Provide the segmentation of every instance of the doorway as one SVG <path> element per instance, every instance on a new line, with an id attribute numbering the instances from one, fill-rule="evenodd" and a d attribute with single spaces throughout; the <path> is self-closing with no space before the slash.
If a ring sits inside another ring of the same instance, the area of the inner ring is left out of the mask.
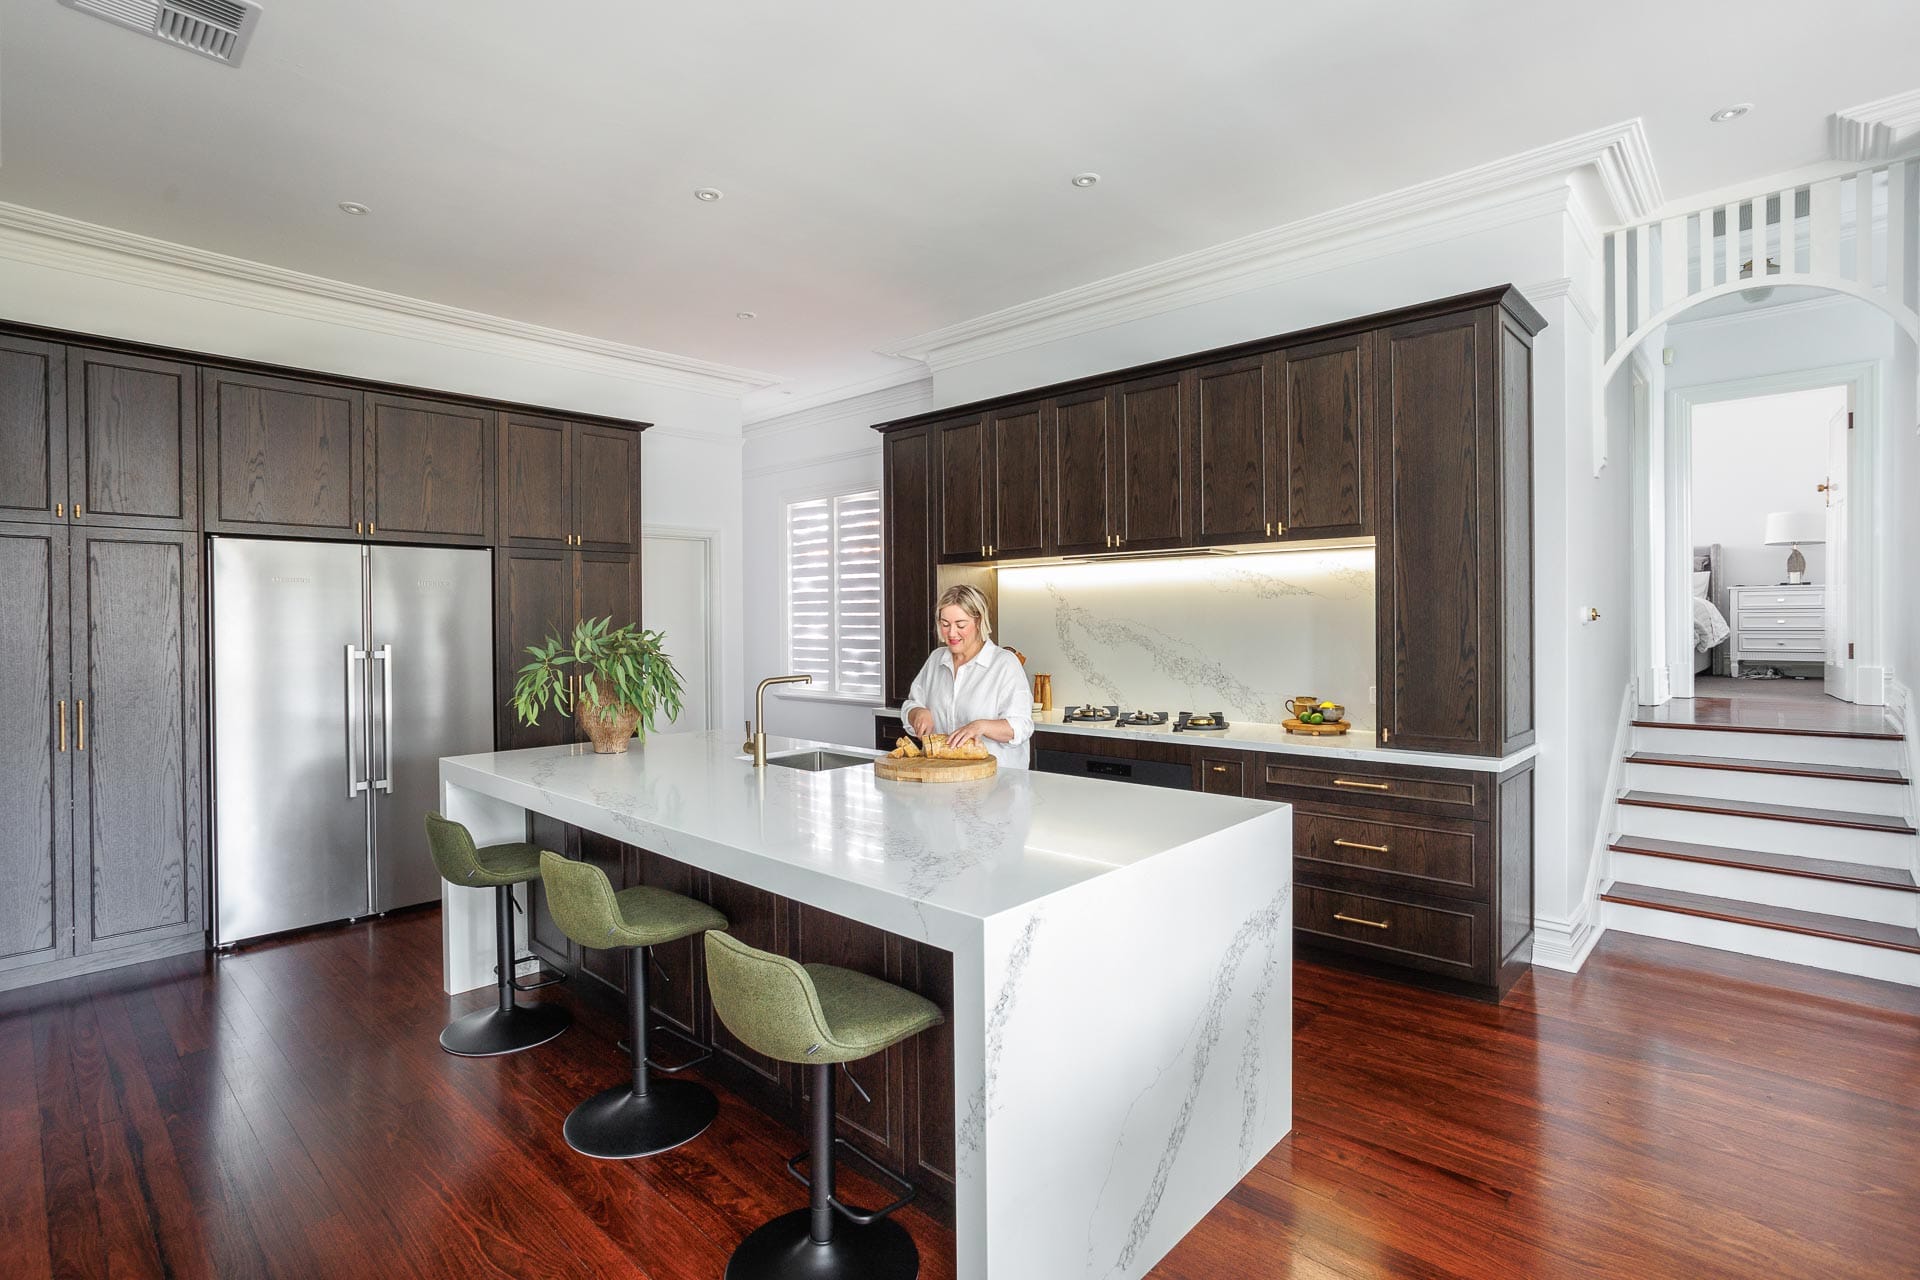
<path id="1" fill-rule="evenodd" d="M 1853 702 L 1854 687 L 1845 653 L 1850 555 L 1847 533 L 1851 427 L 1855 410 L 1853 385 L 1837 380 L 1826 385 L 1742 395 L 1737 384 L 1691 389 L 1683 395 L 1689 518 L 1683 541 L 1689 557 L 1689 609 L 1682 619 L 1695 697 L 1833 697 Z"/>
<path id="2" fill-rule="evenodd" d="M 721 664 L 718 655 L 716 552 L 718 531 L 646 526 L 642 541 L 642 615 L 645 627 L 664 633 L 666 649 L 683 679 L 683 707 L 678 719 L 655 730 L 662 733 L 705 731 L 714 728 L 718 709 L 716 679 Z"/>

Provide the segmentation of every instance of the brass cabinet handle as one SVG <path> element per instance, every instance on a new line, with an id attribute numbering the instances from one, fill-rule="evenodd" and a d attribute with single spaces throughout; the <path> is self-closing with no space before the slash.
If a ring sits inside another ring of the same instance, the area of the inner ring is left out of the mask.
<path id="1" fill-rule="evenodd" d="M 64 754 L 67 750 L 67 706 L 65 698 L 58 701 L 59 726 L 58 731 L 58 751 Z"/>
<path id="2" fill-rule="evenodd" d="M 367 532 L 369 536 L 375 535 L 376 529 L 374 522 L 370 521 L 367 524 Z"/>
<path id="3" fill-rule="evenodd" d="M 83 514 L 82 504 L 76 500 L 73 504 L 73 518 L 78 519 L 82 518 Z"/>
<path id="4" fill-rule="evenodd" d="M 364 533 L 364 522 L 360 521 L 355 521 L 355 531 L 357 535 Z"/>
<path id="5" fill-rule="evenodd" d="M 1229 767 L 1224 764 L 1216 764 L 1211 766 L 1212 771 L 1216 773 L 1225 773 L 1229 772 Z"/>
<path id="6" fill-rule="evenodd" d="M 1389 846 L 1382 844 L 1371 844 L 1349 840 L 1342 838 L 1336 838 L 1332 843 L 1337 847 L 1380 853 L 1386 853 L 1390 851 Z"/>
<path id="7" fill-rule="evenodd" d="M 77 716 L 77 750 L 82 752 L 86 751 L 86 723 L 84 698 L 76 702 Z"/>
<path id="8" fill-rule="evenodd" d="M 1274 536 L 1285 536 L 1286 530 L 1283 522 L 1275 522 L 1274 531 Z"/>
<path id="9" fill-rule="evenodd" d="M 1380 929 L 1386 929 L 1390 927 L 1390 922 L 1376 921 L 1340 913 L 1335 913 L 1334 920 Z"/>
<path id="10" fill-rule="evenodd" d="M 55 513 L 57 519 L 65 519 L 65 503 L 63 501 L 56 504 L 56 509 Z"/>
<path id="11" fill-rule="evenodd" d="M 1390 784 L 1381 782 L 1374 782 L 1353 780 L 1342 778 L 1335 778 L 1333 785 L 1341 787 L 1386 791 L 1390 791 Z"/>

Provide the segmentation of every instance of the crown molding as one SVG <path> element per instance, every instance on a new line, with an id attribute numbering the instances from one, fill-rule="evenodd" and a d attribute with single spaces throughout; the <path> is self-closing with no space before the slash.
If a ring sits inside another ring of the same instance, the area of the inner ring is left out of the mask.
<path id="1" fill-rule="evenodd" d="M 1616 219 L 1638 219 L 1662 200 L 1642 124 L 1638 118 L 1579 136 L 925 333 L 880 349 L 882 354 L 923 361 L 936 370 L 1095 330 L 1476 230 L 1484 230 L 1568 206 L 1568 178 L 1583 167 L 1595 168 Z"/>
<path id="2" fill-rule="evenodd" d="M 882 447 L 881 437 L 875 434 L 870 445 L 809 458 L 799 462 L 787 461 L 751 465 L 744 468 L 743 475 L 748 478 L 757 478 L 777 474 L 795 473 L 823 467 L 875 460 L 879 458 Z"/>
<path id="3" fill-rule="evenodd" d="M 922 367 L 861 383 L 851 384 L 808 397 L 805 402 L 749 421 L 742 430 L 749 439 L 759 441 L 857 419 L 867 425 L 932 407 L 933 388 L 931 374 Z"/>
<path id="4" fill-rule="evenodd" d="M 1832 155 L 1837 160 L 1864 162 L 1884 160 L 1901 152 L 1920 139 L 1920 90 L 1913 90 L 1835 112 L 1829 119 L 1829 136 Z"/>
<path id="5" fill-rule="evenodd" d="M 1541 308 L 1551 301 L 1564 299 L 1590 330 L 1597 330 L 1599 326 L 1595 308 L 1572 277 L 1559 277 L 1518 287 L 1520 292 L 1532 303 Z"/>
<path id="6" fill-rule="evenodd" d="M 187 296 L 569 368 L 677 390 L 731 397 L 779 382 L 777 375 L 686 357 L 413 298 L 88 223 L 0 201 L 0 257 Z"/>

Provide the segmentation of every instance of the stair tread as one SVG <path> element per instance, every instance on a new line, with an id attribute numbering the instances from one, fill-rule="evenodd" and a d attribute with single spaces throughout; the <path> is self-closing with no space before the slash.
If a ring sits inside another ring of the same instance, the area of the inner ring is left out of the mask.
<path id="1" fill-rule="evenodd" d="M 1729 723 L 1706 723 L 1637 718 L 1631 722 L 1635 727 L 1672 730 L 1789 735 L 1809 737 L 1855 739 L 1899 742 L 1903 736 L 1896 732 L 1797 726 L 1762 725 Z"/>
<path id="2" fill-rule="evenodd" d="M 1609 844 L 1610 849 L 1621 852 L 1836 881 L 1911 892 L 1920 892 L 1920 883 L 1905 869 L 1679 841 L 1622 835 Z"/>
<path id="3" fill-rule="evenodd" d="M 1799 776 L 1823 779 L 1909 785 L 1909 780 L 1900 770 L 1850 765 L 1693 755 L 1637 750 L 1624 757 L 1627 763 Z"/>
<path id="4" fill-rule="evenodd" d="M 1614 882 L 1600 896 L 1607 901 L 1852 942 L 1920 954 L 1920 931 L 1905 927 L 1668 889 Z"/>
<path id="5" fill-rule="evenodd" d="M 1620 803 L 1641 806 L 1868 830 L 1900 835 L 1913 835 L 1916 829 L 1902 816 L 1777 804 L 1762 802 L 1627 790 L 1618 797 Z"/>

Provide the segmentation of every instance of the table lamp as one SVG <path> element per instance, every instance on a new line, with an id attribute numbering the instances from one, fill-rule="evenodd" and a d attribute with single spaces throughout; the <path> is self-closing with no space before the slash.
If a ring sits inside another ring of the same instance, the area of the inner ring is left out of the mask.
<path id="1" fill-rule="evenodd" d="M 1799 584 L 1803 582 L 1807 563 L 1799 548 L 1799 544 L 1818 545 L 1824 543 L 1825 527 L 1825 513 L 1817 511 L 1809 512 L 1773 512 L 1766 516 L 1764 539 L 1766 545 L 1790 545 L 1792 549 L 1787 560 L 1787 584 Z"/>

